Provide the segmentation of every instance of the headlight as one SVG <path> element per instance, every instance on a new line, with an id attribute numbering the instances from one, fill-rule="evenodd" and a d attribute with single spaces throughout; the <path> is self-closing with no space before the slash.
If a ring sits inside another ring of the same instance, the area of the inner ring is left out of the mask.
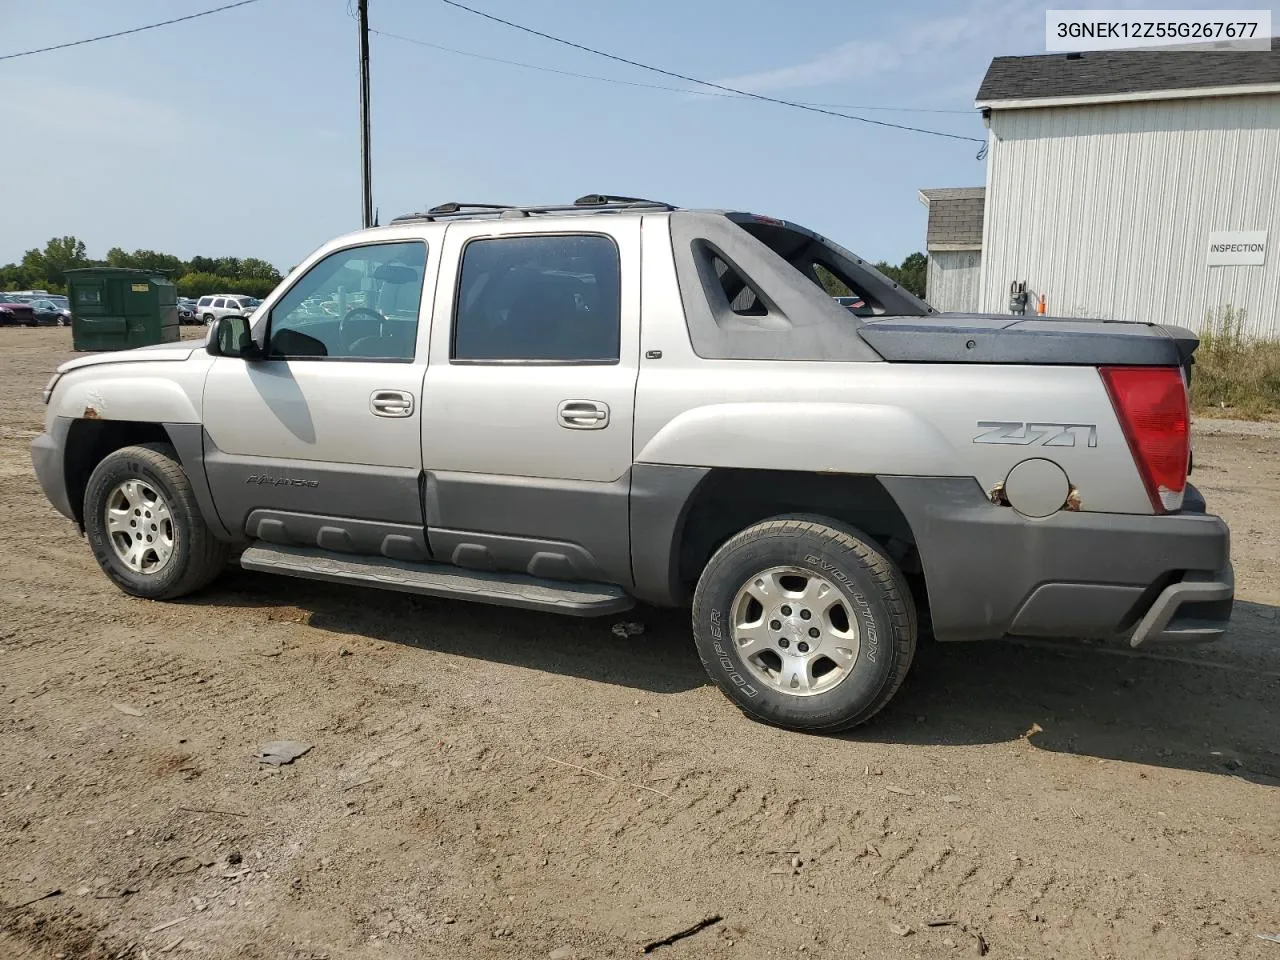
<path id="1" fill-rule="evenodd" d="M 48 382 L 42 392 L 43 403 L 47 405 L 50 401 L 56 384 L 62 375 L 56 372 Z"/>

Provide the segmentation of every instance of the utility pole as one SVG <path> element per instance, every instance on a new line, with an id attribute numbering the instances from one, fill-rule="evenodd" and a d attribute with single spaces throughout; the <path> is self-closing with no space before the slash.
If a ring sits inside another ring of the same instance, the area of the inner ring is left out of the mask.
<path id="1" fill-rule="evenodd" d="M 369 74 L 369 41 L 368 0 L 358 0 L 359 44 L 359 66 L 361 141 L 362 203 L 362 227 L 369 228 L 374 221 L 371 180 L 371 152 L 370 148 L 371 130 L 369 108 L 370 89 Z"/>

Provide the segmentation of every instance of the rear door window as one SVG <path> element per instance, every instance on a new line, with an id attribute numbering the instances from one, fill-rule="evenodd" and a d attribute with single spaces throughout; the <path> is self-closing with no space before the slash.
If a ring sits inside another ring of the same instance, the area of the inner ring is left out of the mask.
<path id="1" fill-rule="evenodd" d="M 454 319 L 451 359 L 471 362 L 616 363 L 620 355 L 621 287 L 619 253 L 612 239 L 597 235 L 545 235 L 476 239 L 464 248 Z"/>

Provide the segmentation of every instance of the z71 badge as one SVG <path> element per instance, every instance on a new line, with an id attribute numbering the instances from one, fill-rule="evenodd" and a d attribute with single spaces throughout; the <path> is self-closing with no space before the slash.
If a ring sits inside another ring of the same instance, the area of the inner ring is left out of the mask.
<path id="1" fill-rule="evenodd" d="M 1076 447 L 1079 440 L 1085 440 L 1088 448 L 1097 447 L 1097 429 L 1095 424 L 1047 423 L 1037 423 L 994 421 L 980 421 L 976 425 L 984 431 L 973 438 L 973 443 L 1018 445 L 1038 445 L 1048 447 Z"/>

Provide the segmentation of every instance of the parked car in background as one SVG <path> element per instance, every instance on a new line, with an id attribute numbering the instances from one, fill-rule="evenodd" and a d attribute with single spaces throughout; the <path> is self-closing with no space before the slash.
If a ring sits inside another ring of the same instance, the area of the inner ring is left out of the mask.
<path id="1" fill-rule="evenodd" d="M 249 317 L 261 302 L 255 298 L 244 295 L 224 295 L 203 296 L 197 303 L 197 311 L 199 318 L 207 324 L 211 324 L 222 317 L 227 316 Z"/>
<path id="2" fill-rule="evenodd" d="M 30 304 L 13 295 L 0 293 L 0 325 L 17 326 L 36 326 L 34 311 Z"/>
<path id="3" fill-rule="evenodd" d="M 31 305 L 37 325 L 50 326 L 71 326 L 71 311 L 67 308 L 61 307 L 50 298 L 40 298 L 32 301 Z"/>
<path id="4" fill-rule="evenodd" d="M 181 324 L 193 324 L 199 322 L 199 317 L 197 311 L 196 301 L 189 298 L 180 298 L 177 302 L 177 307 Z"/>

